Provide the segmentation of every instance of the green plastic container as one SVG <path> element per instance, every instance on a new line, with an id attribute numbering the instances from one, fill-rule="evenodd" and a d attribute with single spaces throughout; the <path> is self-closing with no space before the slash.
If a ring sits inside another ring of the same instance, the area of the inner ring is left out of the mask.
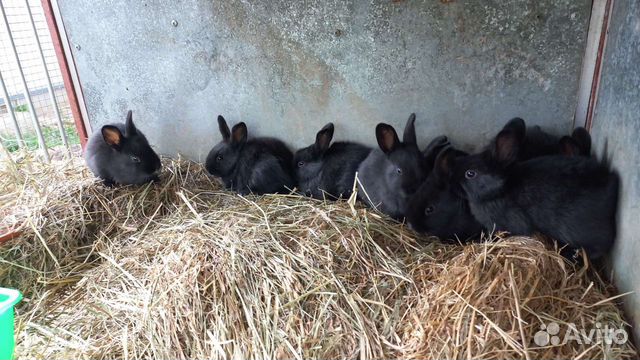
<path id="1" fill-rule="evenodd" d="M 0 360 L 12 360 L 15 345 L 14 330 L 14 307 L 22 298 L 22 294 L 17 290 L 5 288 L 0 288 Z"/>

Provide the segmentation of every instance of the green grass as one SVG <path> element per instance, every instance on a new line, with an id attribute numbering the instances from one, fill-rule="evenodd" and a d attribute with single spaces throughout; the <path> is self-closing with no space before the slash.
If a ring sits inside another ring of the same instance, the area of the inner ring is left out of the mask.
<path id="1" fill-rule="evenodd" d="M 16 112 L 28 112 L 28 108 L 27 105 L 23 104 L 15 107 L 14 110 Z"/>
<path id="2" fill-rule="evenodd" d="M 47 127 L 42 127 L 42 132 L 47 148 L 63 145 L 62 138 L 57 126 L 49 126 Z M 18 142 L 14 135 L 0 134 L 0 138 L 2 143 L 9 152 L 14 152 L 19 149 Z M 70 145 L 80 144 L 79 137 L 73 124 L 65 124 L 64 126 L 68 141 Z M 28 150 L 38 150 L 38 142 L 36 132 L 30 133 L 23 133 L 23 139 Z"/>

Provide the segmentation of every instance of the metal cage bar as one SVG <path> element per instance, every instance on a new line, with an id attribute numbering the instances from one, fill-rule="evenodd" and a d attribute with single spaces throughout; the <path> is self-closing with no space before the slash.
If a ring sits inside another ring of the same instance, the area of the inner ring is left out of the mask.
<path id="1" fill-rule="evenodd" d="M 16 47 L 4 6 L 0 0 L 0 12 L 4 21 L 4 25 L 14 59 L 17 66 L 18 72 L 28 109 L 30 113 L 34 128 L 36 132 L 38 143 L 45 161 L 49 163 L 51 160 L 42 131 L 28 87 L 23 69 L 17 52 Z"/>
<path id="2" fill-rule="evenodd" d="M 86 146 L 88 135 L 87 131 L 89 127 L 86 121 L 86 109 L 75 67 L 72 55 L 69 46 L 69 42 L 60 16 L 57 2 L 54 0 L 41 0 L 41 3 L 49 30 L 61 73 L 68 100 L 70 105 L 71 117 L 73 118 L 82 148 Z"/>
<path id="3" fill-rule="evenodd" d="M 67 154 L 70 154 L 69 144 L 68 141 L 56 98 L 51 79 L 44 55 L 42 46 L 38 35 L 33 16 L 28 0 L 25 0 L 25 4 L 30 24 L 38 51 L 39 58 L 44 71 L 46 82 L 52 105 L 56 117 L 56 121 L 58 126 L 63 144 L 67 150 Z"/>
<path id="4" fill-rule="evenodd" d="M 13 107 L 11 103 L 10 97 L 8 92 L 2 75 L 2 71 L 0 69 L 0 89 L 2 92 L 1 94 L 7 107 L 7 111 L 10 117 L 18 143 L 18 147 L 24 147 L 24 142 L 20 128 L 15 115 Z"/>

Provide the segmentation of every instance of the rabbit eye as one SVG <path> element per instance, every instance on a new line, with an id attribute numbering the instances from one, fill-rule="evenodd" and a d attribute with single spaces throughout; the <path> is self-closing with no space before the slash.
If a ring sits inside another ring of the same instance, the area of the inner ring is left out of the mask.
<path id="1" fill-rule="evenodd" d="M 299 161 L 297 164 L 298 167 L 303 167 L 305 164 L 305 162 L 303 161 Z"/>
<path id="2" fill-rule="evenodd" d="M 140 163 L 140 158 L 136 156 L 131 156 L 131 158 L 132 162 L 136 163 Z"/>
<path id="3" fill-rule="evenodd" d="M 427 206 L 425 209 L 425 214 L 428 215 L 432 214 L 435 210 L 434 206 Z"/>
<path id="4" fill-rule="evenodd" d="M 221 161 L 223 158 L 223 156 L 221 155 L 217 155 L 216 160 L 217 161 Z"/>
<path id="5" fill-rule="evenodd" d="M 472 179 L 476 177 L 477 175 L 476 171 L 472 170 L 467 170 L 465 173 L 465 178 L 470 179 Z"/>
<path id="6" fill-rule="evenodd" d="M 396 171 L 397 174 L 402 174 L 402 172 L 403 172 L 401 168 L 397 168 Z"/>

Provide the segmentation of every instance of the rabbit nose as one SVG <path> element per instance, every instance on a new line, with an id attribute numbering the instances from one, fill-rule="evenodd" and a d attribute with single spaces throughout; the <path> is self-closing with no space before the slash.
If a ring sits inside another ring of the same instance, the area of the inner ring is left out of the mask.
<path id="1" fill-rule="evenodd" d="M 310 189 L 307 189 L 305 192 L 305 196 L 310 197 L 312 194 Z"/>

